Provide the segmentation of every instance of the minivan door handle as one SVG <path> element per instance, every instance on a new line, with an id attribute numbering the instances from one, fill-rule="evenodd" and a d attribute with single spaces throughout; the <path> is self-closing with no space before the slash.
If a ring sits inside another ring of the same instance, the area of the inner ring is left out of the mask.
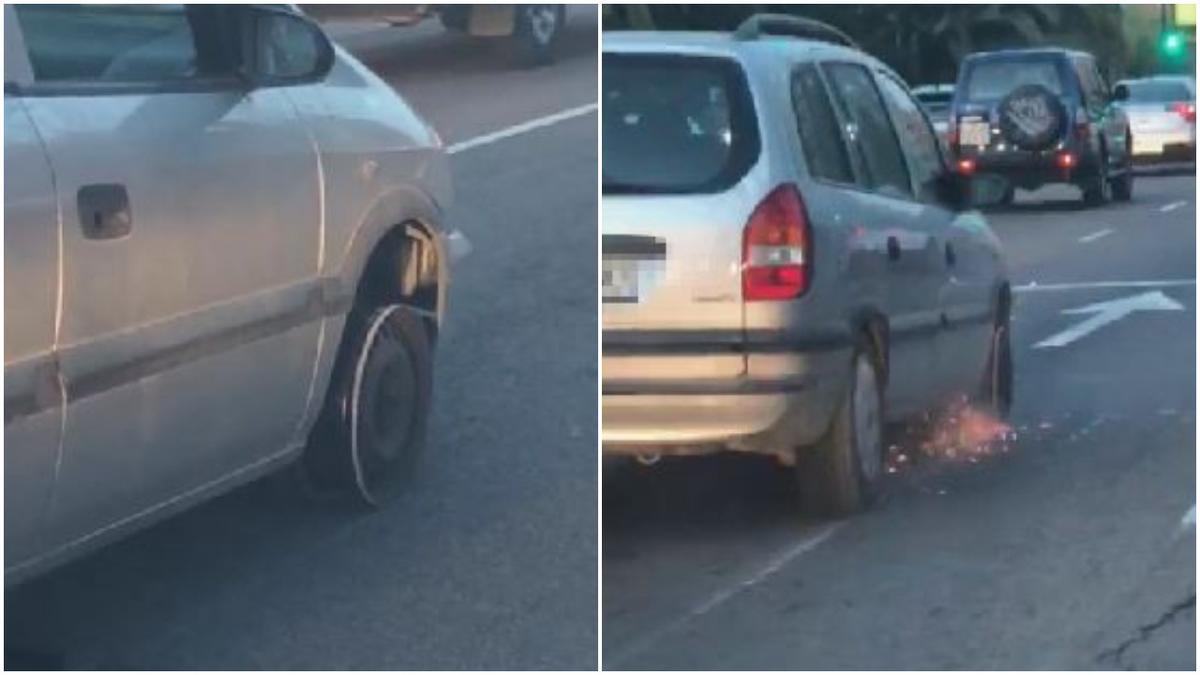
<path id="1" fill-rule="evenodd" d="M 901 250 L 897 237 L 893 236 L 889 236 L 887 240 L 887 251 L 889 260 L 894 261 L 900 260 Z"/>
<path id="2" fill-rule="evenodd" d="M 125 186 L 118 184 L 92 184 L 80 187 L 77 194 L 77 210 L 83 234 L 87 239 L 102 240 L 116 239 L 127 236 L 131 232 L 132 220 L 128 195 Z"/>

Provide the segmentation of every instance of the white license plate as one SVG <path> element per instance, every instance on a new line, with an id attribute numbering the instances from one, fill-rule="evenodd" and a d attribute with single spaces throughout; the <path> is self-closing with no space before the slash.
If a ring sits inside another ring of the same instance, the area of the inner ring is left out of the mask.
<path id="1" fill-rule="evenodd" d="M 989 144 L 990 138 L 990 127 L 987 122 L 979 121 L 963 121 L 960 126 L 960 145 L 980 147 L 985 147 Z"/>
<path id="2" fill-rule="evenodd" d="M 637 303 L 644 299 L 648 293 L 661 277 L 664 262 L 660 259 L 645 259 L 626 257 L 613 257 L 602 259 L 602 301 L 613 303 Z"/>
<path id="3" fill-rule="evenodd" d="M 1162 154 L 1163 150 L 1163 146 L 1161 142 L 1150 140 L 1139 140 L 1135 138 L 1133 145 L 1133 154 L 1138 155 L 1155 155 Z"/>

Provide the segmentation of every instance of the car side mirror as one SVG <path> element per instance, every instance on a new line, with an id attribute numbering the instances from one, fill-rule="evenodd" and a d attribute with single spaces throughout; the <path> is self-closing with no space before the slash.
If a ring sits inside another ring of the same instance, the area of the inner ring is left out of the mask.
<path id="1" fill-rule="evenodd" d="M 306 17 L 282 8 L 255 5 L 240 7 L 241 62 L 239 69 L 243 78 L 253 87 L 284 86 L 320 81 L 327 76 L 334 62 L 334 47 L 320 27 Z"/>
<path id="2" fill-rule="evenodd" d="M 1113 101 L 1121 102 L 1129 99 L 1130 93 L 1128 86 L 1124 84 L 1117 84 L 1113 90 L 1112 97 Z"/>

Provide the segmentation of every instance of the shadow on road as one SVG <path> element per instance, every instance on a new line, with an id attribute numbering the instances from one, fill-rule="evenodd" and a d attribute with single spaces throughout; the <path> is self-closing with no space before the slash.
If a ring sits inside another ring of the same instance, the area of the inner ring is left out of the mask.
<path id="1" fill-rule="evenodd" d="M 21 619 L 5 623 L 5 669 L 55 670 L 88 667 L 117 668 L 117 664 L 79 664 L 67 646 L 78 642 L 76 632 L 102 626 L 119 633 L 121 624 L 137 625 L 137 616 L 147 614 L 146 608 L 169 602 L 183 607 L 202 606 L 207 599 L 227 591 L 232 579 L 270 575 L 280 560 L 293 555 L 311 555 L 311 549 L 369 514 L 346 507 L 307 499 L 299 492 L 291 474 L 285 469 L 88 555 L 46 575 L 6 591 L 4 601 L 7 616 Z"/>
<path id="2" fill-rule="evenodd" d="M 701 457 L 667 458 L 649 468 L 630 461 L 606 467 L 603 479 L 604 557 L 614 561 L 634 555 L 637 541 L 688 538 L 719 538 L 796 522 L 801 518 L 791 472 L 770 458 L 744 454 L 729 453 Z"/>

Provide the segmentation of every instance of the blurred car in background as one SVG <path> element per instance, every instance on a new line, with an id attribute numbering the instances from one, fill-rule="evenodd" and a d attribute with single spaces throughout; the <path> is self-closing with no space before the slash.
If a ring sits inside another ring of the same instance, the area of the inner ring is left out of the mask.
<path id="1" fill-rule="evenodd" d="M 1006 50 L 969 54 L 961 63 L 950 115 L 951 148 L 959 171 L 966 175 L 998 174 L 1010 182 L 1005 201 L 1011 201 L 1015 188 L 1034 190 L 1048 184 L 1071 184 L 1080 188 L 1085 204 L 1096 206 L 1112 200 L 1131 200 L 1133 187 L 1131 135 L 1128 118 L 1118 103 L 1123 91 L 1111 92 L 1090 53 L 1056 48 Z"/>
<path id="2" fill-rule="evenodd" d="M 1194 79 L 1186 76 L 1156 76 L 1148 78 L 1121 80 L 1114 89 L 1123 92 L 1117 97 L 1126 99 L 1120 104 L 1129 118 L 1133 137 L 1133 152 L 1135 161 L 1139 163 L 1162 161 L 1196 161 L 1196 84 Z"/>
<path id="3" fill-rule="evenodd" d="M 553 61 L 554 50 L 565 23 L 565 6 L 560 4 L 457 4 L 435 5 L 349 4 L 334 3 L 330 4 L 305 4 L 300 6 L 305 13 L 321 21 L 367 19 L 398 26 L 413 25 L 436 15 L 446 29 L 477 37 L 493 37 L 508 38 L 520 62 L 526 65 L 539 65 Z"/>
<path id="4" fill-rule="evenodd" d="M 933 85 L 924 85 L 913 88 L 912 93 L 915 99 L 922 105 L 929 117 L 939 138 L 944 142 L 948 141 L 950 109 L 955 88 L 953 84 L 935 84 Z"/>

